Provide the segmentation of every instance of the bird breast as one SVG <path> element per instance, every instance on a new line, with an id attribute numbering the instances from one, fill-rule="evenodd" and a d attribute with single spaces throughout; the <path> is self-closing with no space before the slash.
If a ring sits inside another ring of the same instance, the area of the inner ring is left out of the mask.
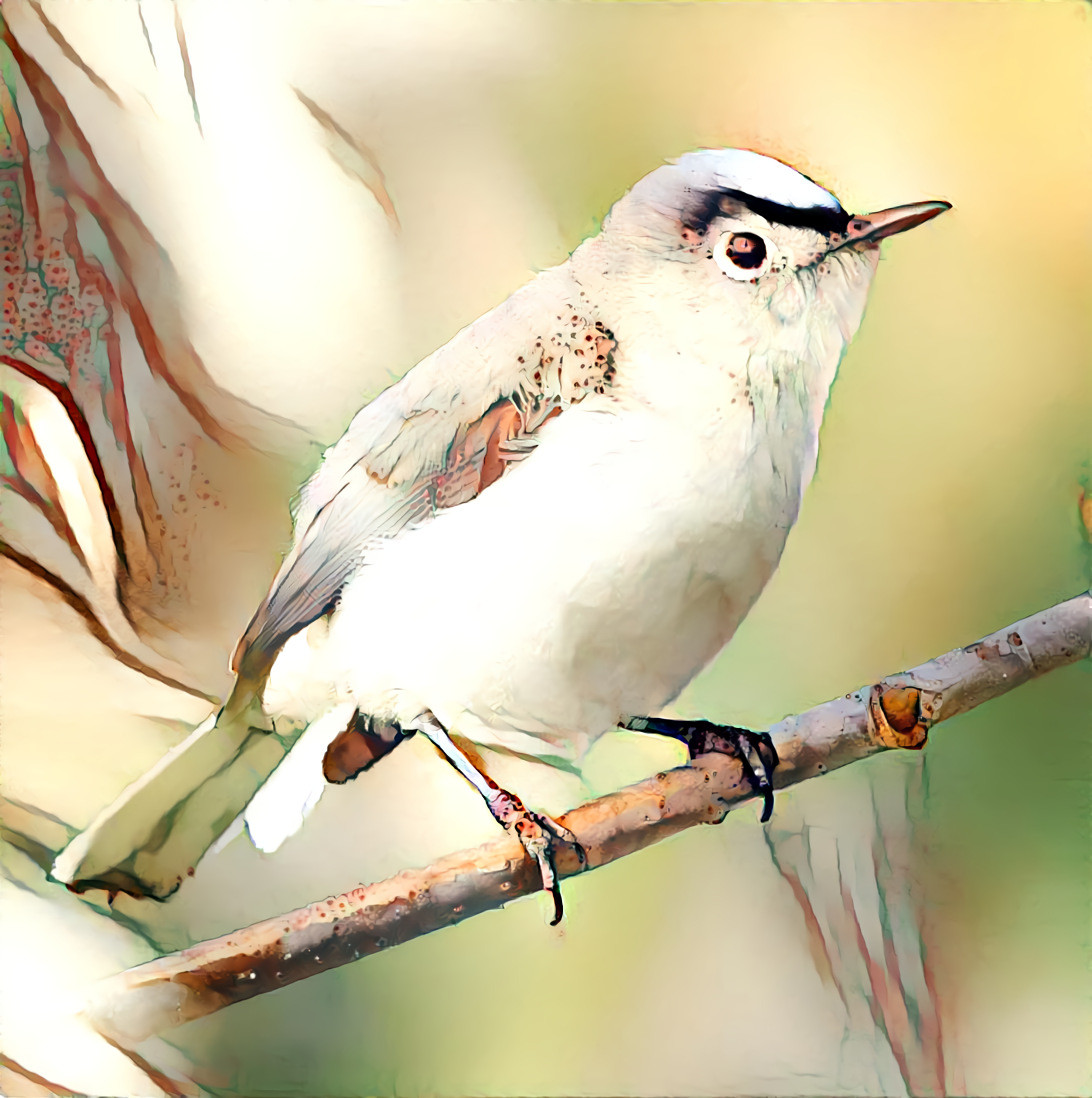
<path id="1" fill-rule="evenodd" d="M 530 754 L 575 754 L 625 716 L 653 712 L 669 702 L 729 639 L 774 570 L 799 503 L 801 464 L 788 459 L 806 452 L 806 439 L 775 439 L 777 432 L 802 430 L 806 416 L 784 417 L 769 378 L 739 378 L 739 393 L 688 417 L 641 400 L 633 391 L 591 396 L 542 428 L 536 449 L 481 495 L 398 537 L 374 554 L 345 589 L 319 663 L 340 698 L 351 697 L 364 712 L 407 723 L 427 707 L 450 729 L 476 741 Z"/>

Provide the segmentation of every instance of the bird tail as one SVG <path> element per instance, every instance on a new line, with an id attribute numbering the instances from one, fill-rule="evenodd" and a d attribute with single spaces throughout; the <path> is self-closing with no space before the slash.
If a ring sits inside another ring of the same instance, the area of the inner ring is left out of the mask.
<path id="1" fill-rule="evenodd" d="M 352 702 L 335 707 L 312 722 L 295 745 L 247 806 L 244 817 L 248 833 L 253 844 L 265 853 L 271 853 L 299 829 L 320 798 L 328 780 L 324 773 L 324 758 L 332 742 L 352 729 L 356 710 Z"/>
<path id="2" fill-rule="evenodd" d="M 57 856 L 51 876 L 77 893 L 96 888 L 163 900 L 174 892 L 213 843 L 239 815 L 300 735 L 300 727 L 286 733 L 271 730 L 255 691 L 241 680 L 224 708 L 163 757 L 149 772 L 132 784 Z"/>

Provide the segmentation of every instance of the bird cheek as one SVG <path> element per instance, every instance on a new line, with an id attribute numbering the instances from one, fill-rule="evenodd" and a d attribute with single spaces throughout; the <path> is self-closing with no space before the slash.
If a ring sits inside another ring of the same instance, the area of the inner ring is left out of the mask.
<path id="1" fill-rule="evenodd" d="M 798 319 L 804 311 L 806 305 L 805 296 L 799 282 L 794 278 L 790 278 L 776 288 L 771 300 L 771 308 L 777 319 L 783 323 L 790 323 Z"/>

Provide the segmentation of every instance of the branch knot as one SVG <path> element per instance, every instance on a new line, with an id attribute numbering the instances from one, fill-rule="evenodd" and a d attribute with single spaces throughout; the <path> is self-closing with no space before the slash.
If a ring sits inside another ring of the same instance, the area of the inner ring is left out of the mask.
<path id="1" fill-rule="evenodd" d="M 893 685 L 885 687 L 878 683 L 872 686 L 869 695 L 867 711 L 867 726 L 871 740 L 885 747 L 919 750 L 924 747 L 937 698 L 929 691 L 924 691 L 909 685 Z"/>

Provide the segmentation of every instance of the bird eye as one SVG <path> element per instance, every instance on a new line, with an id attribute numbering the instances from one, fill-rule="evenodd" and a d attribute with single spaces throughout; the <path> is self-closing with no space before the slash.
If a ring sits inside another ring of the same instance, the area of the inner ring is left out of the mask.
<path id="1" fill-rule="evenodd" d="M 768 252 L 765 240 L 756 234 L 744 232 L 739 233 L 727 232 L 722 235 L 714 250 L 714 258 L 723 273 L 735 279 L 753 279 L 762 275 L 767 264 Z"/>
<path id="2" fill-rule="evenodd" d="M 752 270 L 761 267 L 766 257 L 766 246 L 762 238 L 754 234 L 747 233 L 731 234 L 726 247 L 726 257 L 738 267 L 747 270 Z"/>

